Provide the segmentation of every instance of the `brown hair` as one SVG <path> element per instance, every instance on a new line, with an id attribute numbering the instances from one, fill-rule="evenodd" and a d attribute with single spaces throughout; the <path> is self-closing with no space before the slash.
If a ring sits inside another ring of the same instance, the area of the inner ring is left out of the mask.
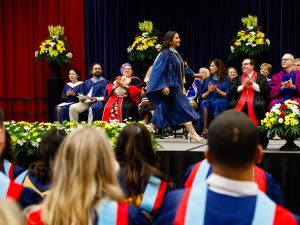
<path id="1" fill-rule="evenodd" d="M 120 164 L 122 169 L 125 173 L 125 184 L 129 195 L 134 196 L 143 192 L 143 189 L 147 183 L 151 175 L 157 176 L 159 178 L 168 181 L 170 187 L 173 187 L 171 179 L 165 174 L 159 170 L 159 161 L 153 149 L 152 144 L 150 133 L 144 125 L 138 123 L 134 123 L 126 126 L 119 134 L 116 146 L 116 157 Z"/>
<path id="2" fill-rule="evenodd" d="M 222 60 L 216 59 L 214 59 L 209 62 L 209 67 L 210 65 L 213 61 L 218 69 L 217 73 L 214 75 L 218 75 L 219 79 L 220 82 L 224 81 L 227 76 L 227 73 L 225 65 Z M 214 74 L 210 73 L 209 77 L 212 78 Z"/>

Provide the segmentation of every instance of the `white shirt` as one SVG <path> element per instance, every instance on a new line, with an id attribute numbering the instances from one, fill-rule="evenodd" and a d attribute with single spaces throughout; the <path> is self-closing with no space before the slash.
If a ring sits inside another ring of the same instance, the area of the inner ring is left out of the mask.
<path id="1" fill-rule="evenodd" d="M 258 194 L 259 190 L 258 186 L 255 182 L 234 180 L 226 178 L 215 173 L 212 173 L 207 179 L 208 188 L 212 191 L 218 193 L 235 197 L 244 196 L 253 196 Z"/>
<path id="2" fill-rule="evenodd" d="M 258 84 L 254 81 L 253 80 L 252 86 L 255 91 L 260 92 L 260 88 Z M 240 85 L 237 90 L 238 94 L 239 93 L 243 90 L 243 85 Z M 252 73 L 248 74 L 248 78 L 251 78 L 253 76 L 254 72 L 254 70 Z"/>

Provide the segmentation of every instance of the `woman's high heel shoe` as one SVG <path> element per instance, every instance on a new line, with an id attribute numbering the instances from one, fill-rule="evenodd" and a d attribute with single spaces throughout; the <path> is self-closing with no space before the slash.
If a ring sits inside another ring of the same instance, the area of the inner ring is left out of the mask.
<path id="1" fill-rule="evenodd" d="M 192 135 L 191 133 L 188 133 L 188 143 L 191 143 L 192 141 L 193 140 L 197 142 L 201 142 L 205 139 L 202 137 L 201 137 L 196 133 Z"/>

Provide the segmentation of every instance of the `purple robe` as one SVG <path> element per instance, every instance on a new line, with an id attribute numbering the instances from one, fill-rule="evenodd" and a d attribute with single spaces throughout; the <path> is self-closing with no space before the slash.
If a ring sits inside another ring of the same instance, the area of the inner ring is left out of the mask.
<path id="1" fill-rule="evenodd" d="M 286 99 L 291 99 L 300 103 L 300 72 L 296 70 L 289 73 L 289 74 L 284 71 L 282 71 L 279 73 L 273 75 L 271 81 L 270 85 L 271 87 L 270 99 L 271 101 L 268 109 L 269 112 L 273 106 L 278 103 L 283 103 Z M 285 88 L 281 88 L 281 83 L 289 80 L 291 79 L 292 81 L 295 86 L 296 87 L 291 89 Z"/>

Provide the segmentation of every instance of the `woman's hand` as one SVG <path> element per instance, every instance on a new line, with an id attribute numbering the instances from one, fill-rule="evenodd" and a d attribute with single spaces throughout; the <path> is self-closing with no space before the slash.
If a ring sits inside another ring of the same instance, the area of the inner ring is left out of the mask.
<path id="1" fill-rule="evenodd" d="M 169 95 L 170 89 L 167 87 L 166 87 L 162 89 L 163 94 L 165 95 Z"/>

